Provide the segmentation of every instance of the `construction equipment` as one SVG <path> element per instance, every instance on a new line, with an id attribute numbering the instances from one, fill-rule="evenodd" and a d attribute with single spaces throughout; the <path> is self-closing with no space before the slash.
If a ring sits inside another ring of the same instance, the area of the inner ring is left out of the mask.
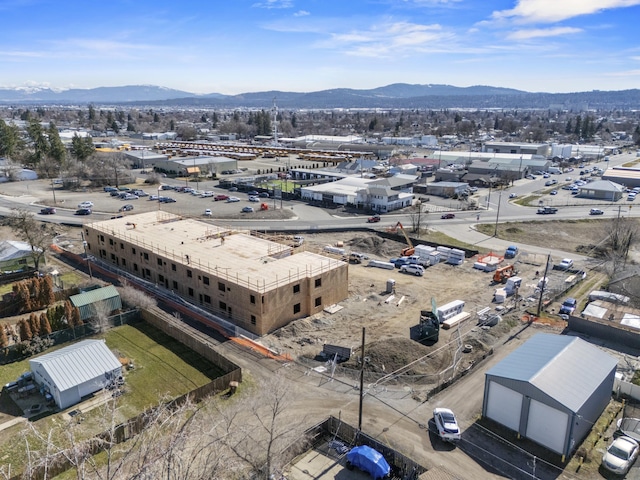
<path id="1" fill-rule="evenodd" d="M 269 209 L 268 204 L 266 203 L 261 203 L 260 208 L 260 210 L 265 211 Z"/>
<path id="2" fill-rule="evenodd" d="M 439 341 L 439 336 L 440 323 L 438 318 L 435 314 L 428 310 L 420 310 L 419 331 L 420 337 L 418 341 L 425 344 L 431 345 Z"/>
<path id="3" fill-rule="evenodd" d="M 493 278 L 494 283 L 506 283 L 507 279 L 511 277 L 517 273 L 515 269 L 514 265 L 507 265 L 507 266 L 496 269 Z"/>
<path id="4" fill-rule="evenodd" d="M 401 222 L 397 222 L 397 224 L 388 231 L 396 233 L 399 228 L 402 233 L 408 246 L 401 251 L 401 256 L 410 256 L 414 254 L 415 250 L 413 244 L 408 236 L 405 231 Z"/>

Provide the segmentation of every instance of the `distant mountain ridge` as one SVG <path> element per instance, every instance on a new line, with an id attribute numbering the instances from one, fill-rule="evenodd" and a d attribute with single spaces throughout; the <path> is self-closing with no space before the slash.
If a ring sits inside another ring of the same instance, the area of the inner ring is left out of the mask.
<path id="1" fill-rule="evenodd" d="M 574 93 L 558 94 L 540 92 L 534 93 L 514 89 L 481 85 L 466 87 L 437 84 L 413 84 L 398 83 L 371 89 L 356 89 L 342 88 L 303 93 L 278 91 L 249 92 L 236 95 L 213 93 L 203 95 L 151 85 L 136 85 L 87 89 L 54 90 L 49 88 L 24 87 L 18 88 L 0 88 L 0 104 L 22 104 L 26 105 L 51 104 L 68 105 L 93 103 L 98 104 L 139 106 L 146 105 L 153 106 L 231 108 L 270 108 L 275 98 L 279 108 L 401 108 L 405 109 L 462 108 L 549 108 L 553 105 L 571 109 L 596 108 L 640 108 L 640 90 L 578 92 Z"/>

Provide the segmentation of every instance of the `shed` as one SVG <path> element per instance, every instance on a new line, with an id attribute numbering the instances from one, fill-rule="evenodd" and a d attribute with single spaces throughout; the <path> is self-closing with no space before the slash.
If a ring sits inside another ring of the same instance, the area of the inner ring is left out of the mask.
<path id="1" fill-rule="evenodd" d="M 30 369 L 34 376 L 34 381 L 51 394 L 59 408 L 63 409 L 80 402 L 82 398 L 106 387 L 121 375 L 121 364 L 117 357 L 111 352 L 103 340 L 85 340 L 30 360 Z"/>
<path id="2" fill-rule="evenodd" d="M 122 304 L 120 296 L 117 290 L 114 286 L 110 285 L 105 287 L 95 289 L 82 293 L 70 296 L 69 299 L 73 305 L 79 309 L 80 315 L 80 319 L 84 321 L 95 316 L 99 310 L 104 306 L 104 310 L 109 314 L 114 311 L 122 309 Z"/>
<path id="3" fill-rule="evenodd" d="M 552 334 L 538 333 L 486 373 L 482 415 L 545 447 L 551 451 L 564 456 L 572 452 L 588 433 L 610 400 L 617 363 L 616 359 L 598 348 L 579 338 Z"/>
<path id="4" fill-rule="evenodd" d="M 34 266 L 33 253 L 31 246 L 27 242 L 9 240 L 0 241 L 0 271 L 9 271 L 22 270 L 26 268 L 30 268 Z M 36 250 L 41 251 L 41 249 Z"/>

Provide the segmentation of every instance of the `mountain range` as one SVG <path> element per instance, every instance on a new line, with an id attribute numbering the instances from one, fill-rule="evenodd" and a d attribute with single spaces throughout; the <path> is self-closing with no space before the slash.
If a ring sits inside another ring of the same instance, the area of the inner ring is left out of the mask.
<path id="1" fill-rule="evenodd" d="M 506 109 L 556 108 L 580 110 L 589 109 L 640 109 L 640 89 L 616 91 L 599 91 L 564 93 L 529 92 L 513 89 L 488 86 L 459 87 L 439 84 L 410 84 L 398 83 L 372 89 L 354 89 L 342 88 L 303 93 L 278 91 L 250 92 L 234 95 L 226 95 L 218 93 L 198 94 L 151 85 L 138 85 L 84 89 L 55 90 L 48 88 L 0 88 L 0 104 L 19 105 L 81 105 L 88 104 L 142 106 L 192 107 L 203 108 L 271 108 L 275 99 L 279 108 L 295 109 L 342 108 L 391 108 L 414 109 L 465 108 L 487 109 L 491 108 Z"/>

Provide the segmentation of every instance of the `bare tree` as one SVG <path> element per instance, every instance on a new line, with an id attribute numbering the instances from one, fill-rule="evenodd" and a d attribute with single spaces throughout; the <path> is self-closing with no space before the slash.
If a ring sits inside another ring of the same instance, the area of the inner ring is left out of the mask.
<path id="1" fill-rule="evenodd" d="M 608 257 L 611 268 L 611 274 L 614 274 L 620 270 L 625 268 L 629 252 L 632 246 L 636 243 L 638 230 L 637 223 L 633 220 L 619 216 L 606 226 L 606 241 L 604 245 L 604 252 L 607 259 Z"/>
<path id="2" fill-rule="evenodd" d="M 109 321 L 109 316 L 111 313 L 111 309 L 107 301 L 103 300 L 98 302 L 93 303 L 91 306 L 93 313 L 92 317 L 87 321 L 93 328 L 96 333 L 101 333 L 107 330 L 110 326 Z"/>
<path id="3" fill-rule="evenodd" d="M 127 305 L 131 307 L 143 309 L 148 309 L 156 306 L 157 304 L 154 298 L 142 291 L 137 289 L 124 279 L 121 280 L 122 287 L 116 287 L 119 293 L 122 301 Z"/>
<path id="4" fill-rule="evenodd" d="M 416 232 L 419 239 L 421 231 L 427 229 L 427 212 L 423 211 L 423 205 L 421 199 L 411 208 L 409 215 L 412 227 L 412 232 Z"/>
<path id="5" fill-rule="evenodd" d="M 284 461 L 282 454 L 285 449 L 295 443 L 304 448 L 302 421 L 298 418 L 294 421 L 287 417 L 293 400 L 290 382 L 283 375 L 277 374 L 271 379 L 260 381 L 255 391 L 241 401 L 232 405 L 216 404 L 217 411 L 216 418 L 223 420 L 217 425 L 214 437 L 240 461 L 238 468 L 244 465 L 246 471 L 237 473 L 252 474 L 259 478 L 268 480 L 271 475 L 278 472 L 283 466 Z"/>
<path id="6" fill-rule="evenodd" d="M 15 235 L 30 246 L 31 250 L 31 256 L 33 260 L 35 269 L 38 270 L 41 262 L 45 255 L 46 250 L 52 242 L 56 234 L 55 228 L 51 224 L 37 221 L 32 213 L 24 209 L 17 209 L 12 211 L 8 218 L 8 223 Z"/>

